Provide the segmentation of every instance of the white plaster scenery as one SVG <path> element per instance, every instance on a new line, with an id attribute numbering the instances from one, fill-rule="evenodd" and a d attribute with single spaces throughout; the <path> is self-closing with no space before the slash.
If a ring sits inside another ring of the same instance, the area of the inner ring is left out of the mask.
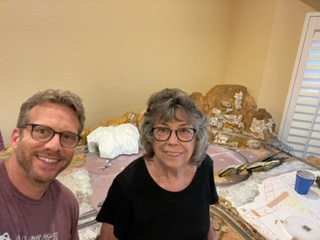
<path id="1" fill-rule="evenodd" d="M 73 192 L 76 197 L 78 201 L 80 210 L 79 229 L 79 236 L 80 240 L 92 240 L 96 239 L 96 236 L 99 235 L 101 224 L 97 223 L 92 224 L 93 223 L 91 222 L 95 222 L 96 212 L 92 205 L 91 200 L 93 193 L 93 187 L 92 189 L 89 173 L 88 171 L 83 169 L 79 170 L 74 168 L 71 173 L 67 172 L 59 175 L 57 179 L 61 182 Z M 81 224 L 82 226 L 89 225 L 86 227 L 81 228 Z M 86 224 L 87 223 L 91 223 L 91 224 Z"/>
<path id="2" fill-rule="evenodd" d="M 235 108 L 238 110 L 242 109 L 242 107 L 243 93 L 241 90 L 239 93 L 235 93 L 234 96 L 233 96 L 235 100 L 234 101 Z"/>
<path id="3" fill-rule="evenodd" d="M 261 144 L 258 140 L 251 139 L 247 141 L 247 145 L 249 148 L 258 149 L 260 148 Z"/>
<path id="4" fill-rule="evenodd" d="M 314 183 L 308 195 L 300 195 L 294 191 L 294 187 L 296 175 L 296 169 L 307 169 L 316 175 L 320 175 L 320 171 L 300 161 L 296 161 L 289 163 L 285 163 L 279 168 L 275 168 L 267 172 L 258 172 L 253 174 L 249 179 L 244 182 L 239 183 L 226 187 L 218 187 L 219 196 L 223 197 L 233 203 L 242 218 L 252 225 L 259 233 L 268 239 L 273 240 L 279 239 L 284 240 L 290 240 L 294 237 L 292 232 L 288 231 L 286 224 L 292 226 L 292 222 L 290 217 L 306 218 L 310 222 L 309 226 L 307 222 L 303 225 L 295 224 L 295 227 L 299 232 L 304 234 L 304 238 L 296 238 L 299 239 L 320 239 L 318 234 L 316 238 L 312 237 L 315 232 L 319 231 L 320 227 L 320 190 Z M 307 232 L 307 228 L 313 229 Z M 304 225 L 306 230 L 303 230 Z"/>
<path id="5" fill-rule="evenodd" d="M 79 229 L 79 239 L 82 240 L 95 240 L 100 233 L 101 227 L 101 223 L 97 223 L 95 224 L 85 228 Z"/>
<path id="6" fill-rule="evenodd" d="M 56 177 L 61 182 L 72 191 L 78 200 L 79 204 L 80 212 L 80 216 L 85 213 L 90 211 L 94 209 L 92 206 L 91 201 L 91 197 L 93 192 L 92 187 L 90 182 L 90 178 L 89 174 L 87 170 L 72 170 L 72 172 L 71 173 L 65 172 Z"/>
<path id="7" fill-rule="evenodd" d="M 89 152 L 99 152 L 101 158 L 113 159 L 120 155 L 127 155 L 136 154 L 139 152 L 140 142 L 140 136 L 137 127 L 132 124 L 122 124 L 118 126 L 100 127 L 91 132 L 87 137 L 88 144 L 88 148 Z"/>
<path id="8" fill-rule="evenodd" d="M 252 123 L 250 127 L 250 129 L 252 133 L 253 136 L 259 139 L 265 140 L 264 139 L 264 131 L 268 131 L 268 132 L 272 133 L 273 129 L 274 122 L 273 119 L 268 119 L 268 120 L 267 124 L 264 120 L 258 120 L 255 118 L 253 118 Z"/>
<path id="9" fill-rule="evenodd" d="M 221 110 L 215 108 L 211 111 L 214 115 L 214 117 L 209 118 L 209 125 L 225 132 L 227 132 L 242 133 L 245 129 L 244 123 L 242 122 L 243 118 L 242 114 L 238 115 L 233 115 L 223 114 Z M 268 119 L 268 121 L 262 120 L 258 120 L 255 118 L 253 118 L 252 122 L 250 127 L 251 135 L 258 139 L 264 140 L 265 139 L 264 134 L 265 130 L 272 134 L 273 133 L 274 121 L 273 119 Z M 230 124 L 231 125 L 235 127 L 231 129 L 229 129 L 224 127 L 226 123 Z"/>

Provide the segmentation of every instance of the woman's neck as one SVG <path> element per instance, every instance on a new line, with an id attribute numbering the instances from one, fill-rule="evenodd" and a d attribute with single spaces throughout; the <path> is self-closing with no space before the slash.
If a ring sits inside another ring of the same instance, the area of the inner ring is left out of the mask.
<path id="1" fill-rule="evenodd" d="M 166 190 L 176 192 L 181 191 L 190 185 L 195 175 L 198 166 L 189 163 L 182 166 L 178 168 L 170 168 L 158 162 L 151 159 L 150 161 L 145 161 L 149 173 L 155 182 L 161 187 Z"/>

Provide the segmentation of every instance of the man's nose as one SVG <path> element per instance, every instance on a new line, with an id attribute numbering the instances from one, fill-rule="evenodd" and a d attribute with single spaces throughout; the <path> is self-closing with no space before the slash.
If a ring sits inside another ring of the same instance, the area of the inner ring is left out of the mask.
<path id="1" fill-rule="evenodd" d="M 46 141 L 45 148 L 48 149 L 49 149 L 53 151 L 58 151 L 62 147 L 60 141 L 60 135 L 56 133 L 55 134 L 47 143 Z"/>

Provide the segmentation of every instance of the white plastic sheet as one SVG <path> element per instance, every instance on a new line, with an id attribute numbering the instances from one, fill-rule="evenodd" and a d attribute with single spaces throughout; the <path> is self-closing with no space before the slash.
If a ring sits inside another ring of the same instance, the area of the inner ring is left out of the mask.
<path id="1" fill-rule="evenodd" d="M 89 134 L 87 138 L 88 144 L 88 148 L 89 152 L 99 152 L 101 158 L 105 158 L 112 159 L 120 155 L 124 154 L 126 155 L 137 154 L 139 150 L 140 142 L 140 136 L 137 127 L 131 124 L 123 124 L 118 126 L 100 127 L 96 129 Z"/>

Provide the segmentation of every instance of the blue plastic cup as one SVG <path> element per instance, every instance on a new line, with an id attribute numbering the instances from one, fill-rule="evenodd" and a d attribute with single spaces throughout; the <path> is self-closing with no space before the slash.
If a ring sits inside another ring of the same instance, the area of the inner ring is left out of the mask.
<path id="1" fill-rule="evenodd" d="M 296 174 L 295 191 L 299 194 L 303 195 L 307 195 L 315 179 L 315 175 L 312 173 L 306 170 L 298 170 Z"/>

